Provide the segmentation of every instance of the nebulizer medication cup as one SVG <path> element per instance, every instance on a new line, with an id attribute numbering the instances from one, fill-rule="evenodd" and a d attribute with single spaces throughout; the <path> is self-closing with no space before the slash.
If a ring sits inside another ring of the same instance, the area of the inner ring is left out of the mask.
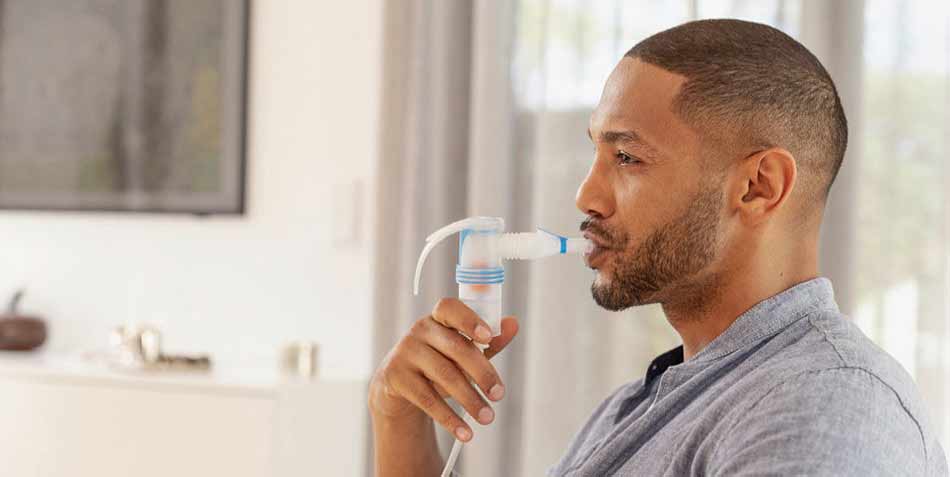
<path id="1" fill-rule="evenodd" d="M 459 289 L 457 297 L 490 326 L 492 337 L 501 335 L 502 301 L 502 287 L 505 277 L 503 260 L 510 259 L 530 260 L 555 255 L 582 253 L 590 249 L 591 243 L 583 238 L 568 238 L 540 229 L 533 233 L 504 233 L 505 224 L 503 218 L 479 216 L 467 218 L 445 226 L 430 235 L 418 259 L 414 280 L 414 294 L 418 294 L 419 284 L 424 263 L 429 254 L 438 243 L 455 233 L 459 233 L 458 260 L 455 274 Z M 450 474 L 461 447 L 461 441 L 456 440 L 442 475 L 446 477 Z M 479 348 L 483 350 L 488 346 L 476 342 Z M 465 419 L 471 425 L 471 416 L 466 415 Z M 481 390 L 475 385 L 476 390 L 481 394 Z"/>

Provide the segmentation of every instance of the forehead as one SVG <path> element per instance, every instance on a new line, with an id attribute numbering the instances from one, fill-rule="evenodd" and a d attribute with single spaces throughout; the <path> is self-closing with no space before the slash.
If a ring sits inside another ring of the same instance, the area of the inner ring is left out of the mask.
<path id="1" fill-rule="evenodd" d="M 691 137 L 695 138 L 695 133 L 675 115 L 672 109 L 674 101 L 686 78 L 636 59 L 626 57 L 620 61 L 607 80 L 599 103 L 591 117 L 590 127 L 593 132 L 629 130 L 635 131 L 653 146 L 661 152 L 672 153 L 682 153 L 681 146 Z"/>

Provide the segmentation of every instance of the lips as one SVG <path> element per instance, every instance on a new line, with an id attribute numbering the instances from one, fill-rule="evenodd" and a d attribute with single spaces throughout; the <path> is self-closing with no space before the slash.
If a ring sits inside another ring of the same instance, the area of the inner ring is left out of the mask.
<path id="1" fill-rule="evenodd" d="M 591 251 L 585 254 L 584 258 L 586 263 L 588 267 L 595 270 L 599 268 L 599 265 L 602 260 L 604 256 L 609 250 L 602 248 L 598 246 L 594 246 Z"/>
<path id="2" fill-rule="evenodd" d="M 609 249 L 602 238 L 588 231 L 584 231 L 583 236 L 590 241 L 592 245 L 588 251 L 584 255 L 585 262 L 589 268 L 596 269 L 598 264 Z"/>
<path id="3" fill-rule="evenodd" d="M 595 247 L 608 248 L 604 240 L 604 239 L 588 230 L 583 232 L 583 237 L 592 242 Z"/>

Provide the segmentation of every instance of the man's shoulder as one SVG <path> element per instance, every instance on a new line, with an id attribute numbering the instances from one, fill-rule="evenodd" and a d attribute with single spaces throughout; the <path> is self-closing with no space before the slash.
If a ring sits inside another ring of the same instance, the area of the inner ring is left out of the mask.
<path id="1" fill-rule="evenodd" d="M 838 367 L 821 367 L 797 371 L 771 386 L 736 412 L 720 439 L 709 465 L 724 474 L 739 473 L 728 471 L 731 466 L 748 466 L 752 469 L 766 469 L 784 465 L 787 474 L 856 475 L 946 475 L 945 454 L 918 407 L 916 393 L 903 395 L 876 375 L 861 367 L 842 365 Z M 775 449 L 776 443 L 781 443 L 780 451 Z"/>
<path id="2" fill-rule="evenodd" d="M 900 389 L 865 367 L 842 365 L 837 367 L 815 367 L 789 375 L 757 396 L 739 413 L 741 417 L 731 427 L 733 432 L 749 433 L 786 442 L 800 441 L 801 449 L 814 450 L 810 446 L 818 444 L 824 449 L 847 448 L 859 454 L 875 455 L 890 452 L 887 462 L 880 462 L 881 470 L 896 463 L 916 469 L 913 475 L 946 475 L 946 456 L 928 420 L 926 412 L 916 389 Z"/>
<path id="3" fill-rule="evenodd" d="M 930 427 L 923 401 L 913 379 L 897 361 L 874 343 L 847 317 L 837 312 L 826 311 L 806 316 L 794 327 L 784 346 L 757 369 L 753 379 L 767 377 L 768 386 L 759 387 L 760 392 L 750 398 L 742 414 L 749 416 L 795 416 L 794 425 L 809 427 L 809 420 L 821 426 L 833 423 L 848 428 L 853 432 L 864 432 L 870 435 L 891 435 L 909 450 L 919 444 L 924 455 L 933 462 L 932 458 L 943 459 L 943 453 Z"/>
<path id="4" fill-rule="evenodd" d="M 785 345 L 763 364 L 761 371 L 772 374 L 774 382 L 793 381 L 807 386 L 809 381 L 823 380 L 830 373 L 849 377 L 836 384 L 842 388 L 871 387 L 884 391 L 889 390 L 899 396 L 911 400 L 919 395 L 913 379 L 899 362 L 868 338 L 847 316 L 836 311 L 827 310 L 813 313 L 803 318 L 786 332 L 790 334 Z"/>

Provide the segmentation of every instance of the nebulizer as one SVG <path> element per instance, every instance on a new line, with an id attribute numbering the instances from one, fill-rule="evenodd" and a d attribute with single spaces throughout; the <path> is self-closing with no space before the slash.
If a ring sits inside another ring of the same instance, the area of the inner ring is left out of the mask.
<path id="1" fill-rule="evenodd" d="M 503 218 L 478 216 L 466 218 L 445 226 L 430 235 L 419 257 L 415 272 L 413 293 L 418 294 L 422 269 L 427 257 L 437 244 L 455 233 L 459 233 L 458 260 L 455 272 L 459 299 L 475 312 L 490 326 L 493 337 L 501 334 L 502 302 L 502 285 L 505 279 L 504 260 L 531 260 L 556 255 L 583 253 L 589 249 L 591 243 L 585 238 L 567 238 L 539 228 L 535 233 L 504 233 L 505 225 Z M 443 477 L 449 476 L 461 449 L 462 442 L 456 439 L 442 474 Z M 480 343 L 474 343 L 483 351 L 487 346 Z M 466 414 L 465 419 L 471 426 L 472 418 Z M 475 386 L 476 391 L 487 401 L 479 388 Z"/>

